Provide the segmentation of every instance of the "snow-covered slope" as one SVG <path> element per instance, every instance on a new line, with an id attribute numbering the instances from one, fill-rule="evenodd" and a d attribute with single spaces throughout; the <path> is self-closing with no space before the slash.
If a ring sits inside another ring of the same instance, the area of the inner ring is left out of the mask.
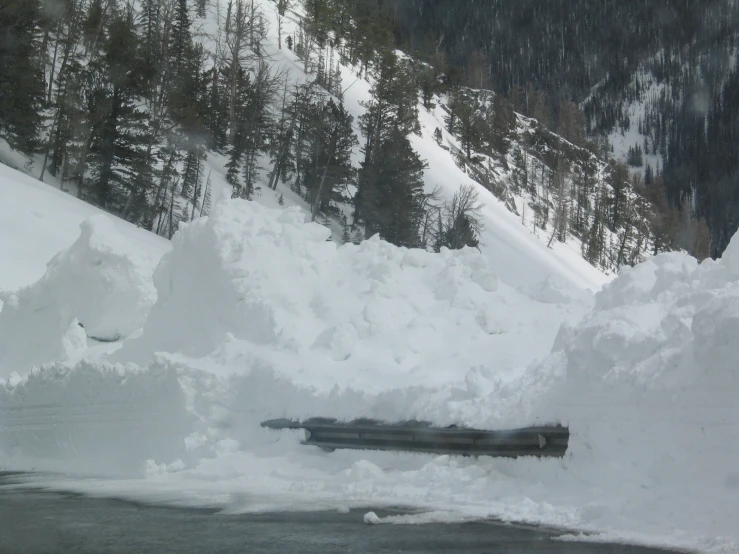
<path id="1" fill-rule="evenodd" d="M 469 175 L 455 164 L 451 153 L 437 144 L 432 133 L 438 128 L 445 129 L 439 110 L 429 111 L 419 104 L 421 136 L 412 135 L 412 146 L 429 165 L 425 175 L 426 189 L 431 190 L 438 186 L 445 200 L 450 200 L 461 185 L 472 184 L 479 192 L 483 228 L 480 249 L 494 267 L 500 279 L 513 286 L 532 285 L 551 278 L 561 285 L 596 290 L 611 279 L 582 259 L 578 244 L 553 242 L 553 248 L 547 248 L 544 236 L 537 237 L 488 190 L 471 179 Z M 281 22 L 282 48 L 278 48 L 276 4 L 268 0 L 256 0 L 255 9 L 264 16 L 267 33 L 260 50 L 274 72 L 285 71 L 287 83 L 291 86 L 315 80 L 315 73 L 305 74 L 305 62 L 286 46 L 285 36 L 297 37 L 300 20 L 303 16 L 301 3 L 296 1 Z M 358 119 L 365 109 L 362 105 L 370 100 L 372 73 L 359 75 L 361 68 L 339 65 L 343 105 L 354 118 L 354 127 L 360 143 L 354 148 L 353 163 L 357 168 L 362 158 L 359 145 L 365 142 L 360 133 Z M 205 19 L 193 16 L 193 29 L 197 41 L 202 42 L 206 51 L 212 54 L 224 46 L 222 31 L 227 10 L 224 0 L 208 2 Z M 275 192 L 265 186 L 271 161 L 265 156 L 260 162 L 260 182 L 255 201 L 268 206 L 279 207 L 278 198 L 282 198 L 284 208 L 296 205 L 307 208 L 306 202 L 285 183 L 279 183 Z M 210 178 L 215 197 L 230 193 L 230 186 L 225 179 L 225 155 L 208 151 L 204 174 Z M 24 162 L 7 149 L 7 144 L 0 142 L 0 160 L 14 161 L 19 168 Z M 36 156 L 34 174 L 40 173 L 41 157 Z M 456 139 L 444 132 L 446 143 L 457 145 Z M 55 185 L 56 178 L 46 173 L 46 181 Z M 341 232 L 338 227 L 334 233 L 334 240 L 340 240 Z M 24 205 L 33 206 L 33 198 L 29 197 Z M 318 54 L 314 51 L 312 61 L 317 62 Z M 177 196 L 173 202 L 186 202 Z"/>
<path id="2" fill-rule="evenodd" d="M 550 250 L 523 226 L 517 217 L 506 209 L 503 203 L 489 191 L 473 180 L 455 164 L 451 154 L 436 143 L 432 133 L 438 128 L 445 129 L 444 123 L 419 103 L 419 117 L 421 125 L 421 136 L 412 135 L 411 140 L 414 149 L 429 166 L 424 176 L 427 189 L 432 190 L 438 186 L 447 200 L 463 185 L 472 184 L 478 192 L 482 206 L 483 230 L 480 249 L 503 281 L 513 286 L 534 284 L 547 279 L 555 279 L 563 284 L 597 290 L 610 278 L 586 262 L 572 245 L 558 243 Z M 355 117 L 355 130 L 363 145 L 357 121 L 364 111 L 362 104 L 371 101 L 371 82 L 358 75 L 359 69 L 341 65 L 341 75 L 344 107 Z M 264 10 L 269 22 L 268 49 L 270 58 L 289 72 L 291 82 L 310 80 L 315 78 L 302 72 L 303 65 L 295 53 L 285 47 L 277 49 L 276 12 L 268 1 Z M 283 33 L 296 35 L 299 12 L 293 12 L 294 17 L 286 17 L 283 22 Z M 354 161 L 357 166 L 362 158 L 358 145 L 355 149 Z M 446 140 L 456 143 L 455 139 L 447 135 Z"/>
<path id="3" fill-rule="evenodd" d="M 5 165 L 0 164 L 0 194 L 2 198 L 0 205 L 0 289 L 12 290 L 29 284 L 43 276 L 47 262 L 60 251 L 71 245 L 79 235 L 81 223 L 90 217 L 104 212 L 69 195 Z M 148 259 L 148 264 L 153 268 L 163 253 L 170 249 L 170 244 L 166 240 L 119 219 L 108 216 L 117 230 L 125 236 L 131 246 Z"/>

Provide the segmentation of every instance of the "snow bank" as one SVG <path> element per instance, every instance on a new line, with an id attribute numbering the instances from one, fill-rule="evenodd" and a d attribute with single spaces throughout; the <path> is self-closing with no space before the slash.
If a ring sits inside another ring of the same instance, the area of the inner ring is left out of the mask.
<path id="1" fill-rule="evenodd" d="M 0 378 L 15 372 L 25 374 L 35 365 L 62 359 L 76 359 L 86 348 L 85 334 L 79 324 L 83 325 L 87 336 L 108 341 L 126 337 L 141 327 L 157 294 L 151 282 L 154 261 L 148 256 L 137 251 L 137 247 L 116 230 L 109 218 L 101 214 L 84 220 L 80 225 L 81 235 L 69 248 L 59 253 L 47 263 L 47 272 L 39 281 L 12 294 L 4 293 L 2 310 L 0 314 Z"/>
<path id="2" fill-rule="evenodd" d="M 304 223 L 304 214 L 297 209 L 272 210 L 251 202 L 236 200 L 218 204 L 210 217 L 191 222 L 174 237 L 172 251 L 165 255 L 154 276 L 158 297 L 140 337 L 126 342 L 114 359 L 145 364 L 155 352 L 171 352 L 187 358 L 217 357 L 208 363 L 232 370 L 247 369 L 239 359 L 240 353 L 257 354 L 293 382 L 325 391 L 339 385 L 369 392 L 420 385 L 432 386 L 464 381 L 466 372 L 489 363 L 497 350 L 499 363 L 506 353 L 513 358 L 501 371 L 530 362 L 532 351 L 544 355 L 553 340 L 554 319 L 562 317 L 556 305 L 533 301 L 500 283 L 484 259 L 474 248 L 435 254 L 395 247 L 378 239 L 338 247 L 328 240 L 329 231 L 318 224 Z M 535 308 L 551 329 L 537 340 L 522 332 L 523 323 Z M 522 356 L 514 350 L 525 340 L 529 348 Z"/>
<path id="3" fill-rule="evenodd" d="M 574 453 L 586 454 L 577 448 L 587 448 L 598 456 L 642 465 L 651 464 L 656 477 L 665 475 L 667 466 L 687 472 L 693 467 L 711 465 L 715 471 L 707 472 L 699 479 L 716 480 L 723 485 L 735 468 L 723 464 L 739 458 L 739 364 L 739 343 L 739 275 L 733 273 L 732 265 L 736 263 L 730 252 L 721 262 L 707 261 L 700 265 L 691 257 L 676 253 L 662 254 L 632 269 L 625 269 L 617 279 L 597 295 L 595 310 L 573 329 L 563 329 L 555 345 L 554 361 L 563 373 L 562 382 L 549 394 L 551 416 L 567 419 L 579 438 L 573 443 Z"/>
<path id="4" fill-rule="evenodd" d="M 634 268 L 623 269 L 621 275 L 596 295 L 596 308 L 575 328 L 562 328 L 551 358 L 530 368 L 531 375 L 548 376 L 550 386 L 529 401 L 528 412 L 533 420 L 567 422 L 571 431 L 568 471 L 610 498 L 592 522 L 628 520 L 638 515 L 641 527 L 653 526 L 675 534 L 691 532 L 736 538 L 736 522 L 739 512 L 739 342 L 739 236 L 735 236 L 722 261 L 708 260 L 699 265 L 694 258 L 678 253 L 660 254 Z"/>
<path id="5" fill-rule="evenodd" d="M 55 364 L 35 370 L 24 378 L 15 377 L 0 383 L 0 450 L 5 467 L 39 467 L 85 473 L 115 475 L 136 475 L 144 462 L 149 459 L 173 461 L 187 459 L 186 438 L 192 431 L 192 414 L 186 410 L 186 399 L 177 372 L 165 366 L 153 366 L 145 370 L 95 362 L 81 361 L 71 368 L 63 364 Z"/>

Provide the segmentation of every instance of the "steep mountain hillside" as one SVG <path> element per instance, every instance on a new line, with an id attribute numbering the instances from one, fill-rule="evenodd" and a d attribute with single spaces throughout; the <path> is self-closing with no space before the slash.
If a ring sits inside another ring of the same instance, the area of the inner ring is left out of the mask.
<path id="1" fill-rule="evenodd" d="M 440 0 L 388 0 L 394 21 L 396 40 L 427 59 L 442 59 L 456 79 L 474 86 L 488 86 L 506 95 L 522 112 L 536 117 L 552 129 L 560 129 L 563 101 L 575 101 L 583 110 L 589 137 L 600 142 L 606 137 L 618 158 L 630 162 L 650 187 L 655 177 L 658 185 L 648 195 L 658 206 L 669 248 L 685 248 L 699 256 L 721 254 L 739 223 L 736 217 L 739 179 L 736 133 L 739 105 L 736 98 L 737 48 L 739 41 L 739 3 L 735 0 L 655 0 L 643 2 L 593 2 L 585 0 L 540 2 L 535 0 L 453 3 Z"/>
<path id="2" fill-rule="evenodd" d="M 312 219 L 331 227 L 336 242 L 359 241 L 376 234 L 397 245 L 430 249 L 479 246 L 506 277 L 506 268 L 524 265 L 532 283 L 552 276 L 577 285 L 597 288 L 610 273 L 664 247 L 654 230 L 654 208 L 633 192 L 629 174 L 582 140 L 582 122 L 574 115 L 565 140 L 518 112 L 502 96 L 454 86 L 440 70 L 392 49 L 388 12 L 368 4 L 312 0 L 301 2 L 148 0 L 129 5 L 78 0 L 52 11 L 33 2 L 11 4 L 21 25 L 4 23 L 10 39 L 2 59 L 23 74 L 21 46 L 36 53 L 26 61 L 43 66 L 43 82 L 28 81 L 26 89 L 5 84 L 3 106 L 16 106 L 1 113 L 0 136 L 7 141 L 6 153 L 25 152 L 33 163 L 15 165 L 141 227 L 170 238 L 181 223 L 207 214 L 217 194 L 229 194 L 273 205 L 302 205 Z"/>

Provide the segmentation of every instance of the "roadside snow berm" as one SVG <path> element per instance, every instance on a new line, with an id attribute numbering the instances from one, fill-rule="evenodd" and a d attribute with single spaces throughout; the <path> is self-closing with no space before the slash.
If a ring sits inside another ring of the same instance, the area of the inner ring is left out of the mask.
<path id="1" fill-rule="evenodd" d="M 531 456 L 542 457 L 563 457 L 567 449 L 569 438 L 569 429 L 561 426 L 546 426 L 494 431 L 472 429 L 453 426 L 440 428 L 424 421 L 410 421 L 398 423 L 388 423 L 367 419 L 358 419 L 347 423 L 328 418 L 312 418 L 302 422 L 285 419 L 262 421 L 262 427 L 278 430 L 287 429 L 305 429 L 306 437 L 302 444 L 317 446 L 327 451 L 344 449 L 406 451 L 453 455 L 509 457 Z"/>

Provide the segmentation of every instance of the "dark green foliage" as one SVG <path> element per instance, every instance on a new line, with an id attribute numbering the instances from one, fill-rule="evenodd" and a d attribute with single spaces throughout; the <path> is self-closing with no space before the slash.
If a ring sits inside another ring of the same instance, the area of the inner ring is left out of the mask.
<path id="1" fill-rule="evenodd" d="M 274 123 L 269 108 L 275 97 L 280 83 L 279 78 L 274 75 L 269 65 L 261 59 L 256 66 L 252 79 L 245 75 L 239 80 L 239 103 L 236 132 L 230 156 L 228 176 L 230 182 L 234 187 L 233 196 L 250 199 L 255 189 L 258 168 L 257 161 L 259 156 L 269 151 L 269 145 L 265 138 L 270 134 Z M 241 165 L 243 182 L 239 182 L 235 175 L 236 168 Z"/>
<path id="2" fill-rule="evenodd" d="M 472 152 L 481 150 L 486 126 L 483 115 L 484 105 L 484 98 L 482 92 L 465 89 L 457 89 L 451 95 L 447 120 L 448 131 L 458 138 L 468 161 L 470 161 Z"/>
<path id="3" fill-rule="evenodd" d="M 360 221 L 364 223 L 367 237 L 379 234 L 381 238 L 398 246 L 415 247 L 420 246 L 419 230 L 424 215 L 423 204 L 423 171 L 426 165 L 413 150 L 407 137 L 398 129 L 393 129 L 377 148 L 377 158 L 382 161 L 369 165 L 363 164 L 361 171 L 362 175 L 362 186 L 358 195 L 357 212 L 361 217 Z"/>
<path id="4" fill-rule="evenodd" d="M 418 130 L 417 107 L 417 91 L 410 69 L 398 60 L 394 53 L 388 51 L 383 53 L 380 59 L 377 79 L 372 88 L 372 99 L 366 106 L 366 111 L 359 121 L 366 138 L 363 150 L 365 156 L 359 172 L 358 189 L 354 199 L 354 222 L 364 224 L 366 237 L 379 233 L 382 238 L 400 246 L 419 246 L 421 241 L 419 232 L 425 215 L 423 179 L 423 171 L 426 165 L 412 149 L 408 135 Z"/>
<path id="5" fill-rule="evenodd" d="M 629 147 L 627 154 L 627 162 L 629 166 L 636 167 L 641 167 L 643 164 L 643 151 L 640 145 L 636 143 L 636 145 Z"/>
<path id="6" fill-rule="evenodd" d="M 327 103 L 315 110 L 310 129 L 307 133 L 307 156 L 303 181 L 307 196 L 314 207 L 314 214 L 320 211 L 326 213 L 330 206 L 331 201 L 336 199 L 336 186 L 351 183 L 355 172 L 351 162 L 352 149 L 358 142 L 352 130 L 353 117 L 344 109 L 343 105 L 337 105 L 330 98 Z"/>
<path id="7" fill-rule="evenodd" d="M 617 230 L 623 224 L 628 208 L 628 195 L 630 188 L 630 176 L 628 168 L 624 163 L 616 163 L 613 168 L 611 179 L 612 195 L 609 202 L 610 210 L 610 226 L 612 230 Z"/>
<path id="8" fill-rule="evenodd" d="M 96 131 L 93 135 L 88 160 L 90 176 L 84 183 L 85 195 L 106 209 L 118 213 L 122 211 L 133 180 L 134 170 L 143 157 L 142 147 L 144 140 L 144 115 L 135 105 L 137 89 L 140 82 L 136 73 L 131 70 L 129 64 L 136 56 L 136 35 L 131 17 L 123 14 L 112 19 L 106 40 L 103 44 L 99 70 L 106 80 L 97 84 L 88 98 L 93 103 L 91 111 L 95 118 Z"/>
<path id="9" fill-rule="evenodd" d="M 39 148 L 38 135 L 41 123 L 40 111 L 44 96 L 43 63 L 41 51 L 41 35 L 40 30 L 41 8 L 38 0 L 3 0 L 0 10 L 0 138 L 6 139 L 11 146 L 27 153 L 35 152 Z"/>

